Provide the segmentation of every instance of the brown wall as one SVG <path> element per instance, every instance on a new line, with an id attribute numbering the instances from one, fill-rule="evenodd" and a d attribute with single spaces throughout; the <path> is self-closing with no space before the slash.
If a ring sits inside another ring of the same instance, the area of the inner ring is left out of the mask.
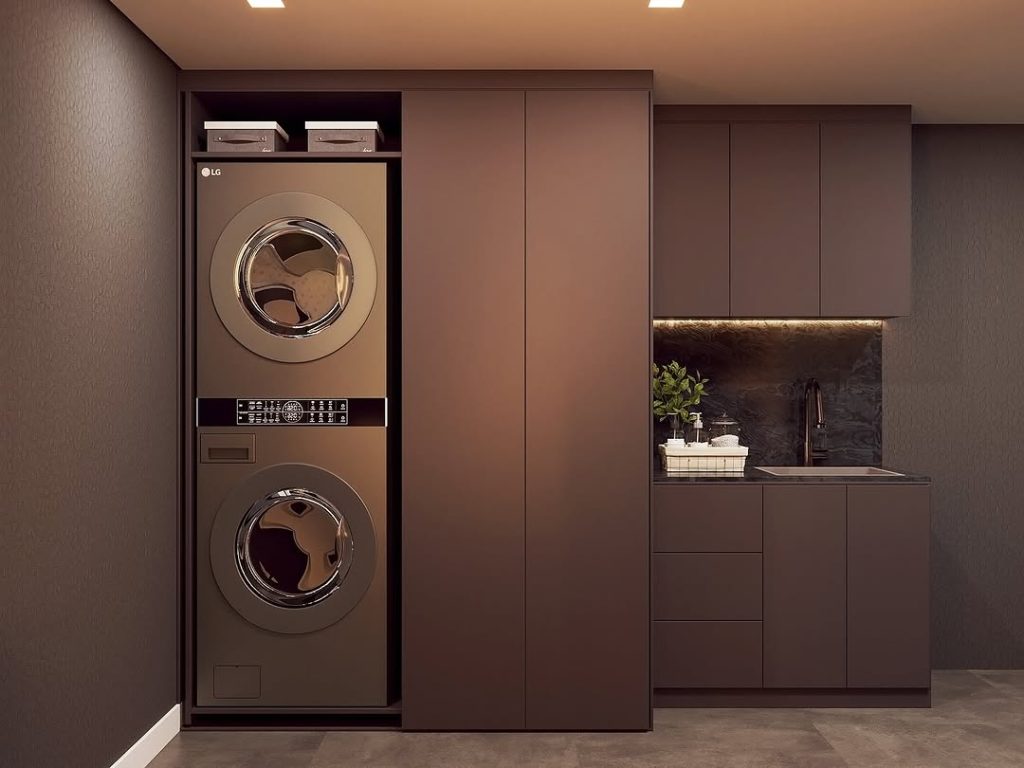
<path id="1" fill-rule="evenodd" d="M 1024 567 L 1023 474 L 1021 470 L 1021 392 L 1024 387 L 1024 301 L 1024 126 L 916 126 L 913 135 L 913 316 L 886 323 L 883 355 L 885 462 L 932 475 L 932 610 L 933 666 L 939 668 L 1024 667 L 1024 592 L 1019 588 Z"/>
<path id="2" fill-rule="evenodd" d="M 176 703 L 177 496 L 177 314 L 178 298 L 175 67 L 105 0 L 5 0 L 0 36 L 0 135 L 4 139 L 3 185 L 0 189 L 0 284 L 3 330 L 0 336 L 0 521 L 0 766 L 105 768 Z"/>

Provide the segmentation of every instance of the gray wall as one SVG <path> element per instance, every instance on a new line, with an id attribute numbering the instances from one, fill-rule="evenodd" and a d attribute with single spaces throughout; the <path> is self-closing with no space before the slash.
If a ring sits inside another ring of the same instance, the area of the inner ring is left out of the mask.
<path id="1" fill-rule="evenodd" d="M 884 402 L 885 458 L 888 463 L 933 475 L 933 665 L 938 668 L 1024 667 L 1024 392 L 1024 126 L 1003 127 L 917 126 L 914 132 L 914 316 L 889 322 L 884 337 Z"/>
<path id="2" fill-rule="evenodd" d="M 0 765 L 16 768 L 105 768 L 176 703 L 177 394 L 176 99 L 174 66 L 105 0 L 4 0 L 0 39 L 0 136 L 4 141 L 0 215 L 2 332 L 0 336 L 0 473 L 3 487 L 0 497 Z"/>

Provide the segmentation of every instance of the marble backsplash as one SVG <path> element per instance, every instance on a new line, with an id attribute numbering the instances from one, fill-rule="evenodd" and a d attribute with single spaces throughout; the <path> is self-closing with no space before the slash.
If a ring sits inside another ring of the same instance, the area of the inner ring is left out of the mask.
<path id="1" fill-rule="evenodd" d="M 700 406 L 706 424 L 724 411 L 740 422 L 742 444 L 750 446 L 747 466 L 801 464 L 803 440 L 803 397 L 806 381 L 816 377 L 822 389 L 828 437 L 829 465 L 879 465 L 882 457 L 882 327 L 880 322 L 722 321 L 677 321 L 655 325 L 653 347 L 655 363 L 663 364 L 676 360 L 709 379 L 709 392 Z M 668 424 L 655 421 L 656 442 L 664 442 L 668 432 Z"/>

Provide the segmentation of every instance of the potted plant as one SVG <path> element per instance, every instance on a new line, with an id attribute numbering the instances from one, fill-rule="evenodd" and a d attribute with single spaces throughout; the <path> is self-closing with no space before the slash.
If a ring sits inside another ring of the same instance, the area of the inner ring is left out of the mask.
<path id="1" fill-rule="evenodd" d="M 670 442 L 685 442 L 684 427 L 692 421 L 691 408 L 700 404 L 702 397 L 705 393 L 708 379 L 701 377 L 699 370 L 696 376 L 689 374 L 686 367 L 674 361 L 660 367 L 656 364 L 652 366 L 652 413 L 661 421 L 669 420 L 672 433 Z"/>

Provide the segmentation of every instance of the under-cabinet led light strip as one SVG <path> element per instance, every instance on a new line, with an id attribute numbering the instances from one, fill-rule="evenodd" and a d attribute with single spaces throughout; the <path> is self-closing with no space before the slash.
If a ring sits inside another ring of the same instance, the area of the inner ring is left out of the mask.
<path id="1" fill-rule="evenodd" d="M 735 319 L 696 319 L 675 318 L 671 319 L 655 319 L 653 323 L 655 327 L 692 326 L 696 325 L 713 326 L 778 326 L 815 325 L 821 326 L 830 325 L 839 325 L 880 326 L 885 322 L 881 319 L 839 319 L 835 318 L 813 319 L 757 319 L 753 318 Z"/>

